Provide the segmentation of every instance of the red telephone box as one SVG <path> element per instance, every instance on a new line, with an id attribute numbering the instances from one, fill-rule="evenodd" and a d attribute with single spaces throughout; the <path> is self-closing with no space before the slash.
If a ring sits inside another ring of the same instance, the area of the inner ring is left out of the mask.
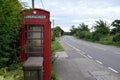
<path id="1" fill-rule="evenodd" d="M 21 14 L 23 21 L 21 32 L 20 43 L 21 48 L 20 53 L 20 58 L 21 62 L 26 61 L 28 57 L 32 57 L 36 56 L 34 57 L 40 56 L 38 57 L 43 57 L 44 61 L 43 63 L 44 77 L 43 75 L 44 80 L 51 80 L 51 28 L 50 17 L 50 13 L 48 11 L 40 9 L 32 9 L 28 10 L 25 10 L 21 11 Z"/>

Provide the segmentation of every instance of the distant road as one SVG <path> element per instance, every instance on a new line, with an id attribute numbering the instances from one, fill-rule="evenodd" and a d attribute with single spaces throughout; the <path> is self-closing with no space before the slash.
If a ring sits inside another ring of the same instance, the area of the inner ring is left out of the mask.
<path id="1" fill-rule="evenodd" d="M 107 69 L 109 69 L 115 72 L 116 73 L 120 73 L 120 48 L 112 46 L 103 45 L 95 43 L 85 41 L 81 40 L 79 40 L 71 36 L 65 36 L 60 40 L 63 41 L 70 46 L 79 51 L 81 51 L 81 53 L 94 60 L 100 64 L 105 66 L 109 68 Z"/>

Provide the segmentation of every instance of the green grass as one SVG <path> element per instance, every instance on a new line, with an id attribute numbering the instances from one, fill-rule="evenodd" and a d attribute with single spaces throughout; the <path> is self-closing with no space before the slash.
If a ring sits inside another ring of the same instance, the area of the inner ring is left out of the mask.
<path id="1" fill-rule="evenodd" d="M 53 41 L 52 44 L 52 49 L 55 53 L 56 52 L 64 51 L 63 47 L 61 45 L 58 41 Z"/>
<path id="2" fill-rule="evenodd" d="M 57 80 L 57 75 L 55 71 L 52 71 L 52 72 L 51 76 L 52 80 Z"/>

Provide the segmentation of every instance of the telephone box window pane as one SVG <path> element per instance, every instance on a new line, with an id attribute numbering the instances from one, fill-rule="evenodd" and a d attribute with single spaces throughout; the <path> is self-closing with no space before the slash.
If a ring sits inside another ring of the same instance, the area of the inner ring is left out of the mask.
<path id="1" fill-rule="evenodd" d="M 28 38 L 43 38 L 43 33 L 37 32 L 29 32 L 28 34 Z"/>
<path id="2" fill-rule="evenodd" d="M 43 48 L 37 47 L 29 47 L 28 50 L 28 52 L 43 52 Z"/>
<path id="3" fill-rule="evenodd" d="M 28 52 L 40 52 L 40 50 L 41 52 L 40 47 L 30 47 L 29 49 L 28 47 Z"/>
<path id="4" fill-rule="evenodd" d="M 29 30 L 40 30 L 40 26 L 33 25 L 35 26 L 31 25 L 30 25 L 28 29 Z"/>
<path id="5" fill-rule="evenodd" d="M 43 44 L 43 40 L 29 40 L 28 43 L 28 45 L 33 46 L 42 46 Z"/>
<path id="6" fill-rule="evenodd" d="M 43 26 L 37 25 L 29 25 L 28 30 L 38 31 L 42 30 L 40 31 L 43 31 Z"/>

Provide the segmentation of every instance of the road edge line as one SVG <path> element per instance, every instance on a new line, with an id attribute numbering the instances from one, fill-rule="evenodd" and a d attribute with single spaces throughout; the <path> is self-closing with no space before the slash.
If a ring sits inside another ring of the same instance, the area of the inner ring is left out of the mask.
<path id="1" fill-rule="evenodd" d="M 114 69 L 110 67 L 107 68 L 116 73 L 120 73 Z"/>

